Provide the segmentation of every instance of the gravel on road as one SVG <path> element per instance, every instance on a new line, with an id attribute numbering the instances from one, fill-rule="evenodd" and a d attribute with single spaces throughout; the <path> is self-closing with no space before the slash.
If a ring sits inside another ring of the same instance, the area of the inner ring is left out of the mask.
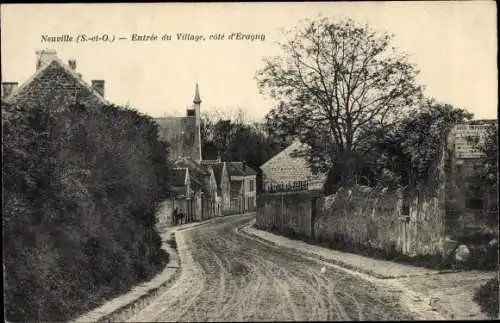
<path id="1" fill-rule="evenodd" d="M 130 322 L 147 321 L 266 321 L 355 320 L 410 320 L 415 317 L 399 303 L 397 293 L 390 293 L 384 288 L 343 271 L 325 267 L 320 263 L 289 251 L 264 244 L 235 231 L 253 218 L 250 215 L 230 218 L 176 233 L 176 237 L 181 264 L 181 273 L 179 279 L 164 293 L 160 295 L 148 306 L 129 319 Z"/>

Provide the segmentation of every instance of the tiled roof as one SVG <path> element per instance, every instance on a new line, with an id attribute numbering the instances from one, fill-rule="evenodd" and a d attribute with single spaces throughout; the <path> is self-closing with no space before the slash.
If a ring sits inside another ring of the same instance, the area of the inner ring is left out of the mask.
<path id="1" fill-rule="evenodd" d="M 217 159 L 218 160 L 201 160 L 201 165 L 212 166 L 218 164 L 222 163 L 221 162 L 221 161 Z"/>
<path id="2" fill-rule="evenodd" d="M 187 168 L 174 168 L 171 170 L 170 177 L 170 181 L 171 185 L 176 187 L 185 186 Z"/>
<path id="3" fill-rule="evenodd" d="M 170 153 L 169 158 L 173 160 L 183 157 L 189 157 L 197 159 L 199 158 L 199 151 L 200 147 L 198 147 L 196 139 L 196 118 L 193 116 L 188 116 L 184 117 L 169 117 L 155 118 L 155 120 L 159 126 L 159 137 L 160 139 L 168 142 L 170 146 Z"/>
<path id="4" fill-rule="evenodd" d="M 297 140 L 270 159 L 260 167 L 263 172 L 264 182 L 279 183 L 290 183 L 300 181 L 326 180 L 326 174 L 314 174 L 311 169 L 305 157 L 294 154 L 297 152 L 307 148 L 308 146 Z"/>
<path id="5" fill-rule="evenodd" d="M 201 178 L 201 177 L 206 176 L 210 176 L 209 172 L 206 168 L 199 164 L 191 158 L 189 157 L 182 157 L 175 162 L 175 165 L 178 165 L 178 167 L 188 167 L 190 171 L 190 174 L 194 173 L 196 175 Z"/>
<path id="6" fill-rule="evenodd" d="M 223 165 L 222 163 L 217 163 L 219 164 L 215 164 L 209 167 L 213 168 L 211 169 L 213 170 L 217 185 L 219 188 L 220 184 L 222 175 Z"/>
<path id="7" fill-rule="evenodd" d="M 102 95 L 92 88 L 92 86 L 85 82 L 80 76 L 58 57 L 54 57 L 53 59 L 47 62 L 42 66 L 29 78 L 4 100 L 6 103 L 29 102 L 36 102 L 45 103 L 40 101 L 45 98 L 50 99 L 65 99 L 64 102 L 76 102 L 77 95 L 81 103 L 109 105 L 109 103 Z"/>
<path id="8" fill-rule="evenodd" d="M 242 162 L 226 162 L 228 170 L 229 175 L 232 176 L 248 176 L 257 175 L 257 172 L 247 165 L 246 165 Z"/>

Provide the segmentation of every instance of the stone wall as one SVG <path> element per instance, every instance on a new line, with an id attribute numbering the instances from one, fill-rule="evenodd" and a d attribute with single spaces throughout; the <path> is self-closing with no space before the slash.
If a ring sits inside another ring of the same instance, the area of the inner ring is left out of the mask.
<path id="1" fill-rule="evenodd" d="M 283 233 L 292 233 L 308 237 L 313 237 L 321 241 L 334 241 L 346 244 L 384 251 L 390 253 L 395 252 L 411 256 L 424 255 L 441 255 L 444 238 L 444 209 L 442 200 L 428 188 L 419 188 L 409 197 L 410 201 L 409 211 L 407 215 L 402 214 L 403 198 L 403 189 L 391 190 L 384 188 L 373 188 L 361 186 L 355 186 L 350 188 L 341 188 L 333 195 L 322 197 L 310 191 L 269 193 L 261 194 L 258 199 L 258 207 L 256 221 L 256 226 L 265 230 L 272 230 Z"/>
<path id="2" fill-rule="evenodd" d="M 356 186 L 349 189 L 340 188 L 336 194 L 325 197 L 323 206 L 314 227 L 314 236 L 321 240 L 341 241 L 348 244 L 359 245 L 385 250 L 392 250 L 396 248 L 399 242 L 400 220 L 402 201 L 402 195 L 400 191 L 392 192 L 382 189 L 374 189 L 367 187 Z"/>
<path id="3" fill-rule="evenodd" d="M 340 188 L 336 194 L 325 197 L 323 206 L 317 221 L 314 226 L 314 236 L 321 240 L 340 241 L 347 244 L 362 246 L 387 252 L 395 252 L 411 256 L 424 255 L 441 255 L 443 238 L 443 220 L 440 200 L 436 197 L 425 194 L 424 190 L 420 190 L 410 197 L 410 203 L 409 214 L 402 214 L 403 198 L 403 190 L 399 189 L 391 191 L 385 188 L 373 188 L 361 186 L 356 186 L 349 188 Z"/>
<path id="4" fill-rule="evenodd" d="M 443 251 L 443 246 L 445 235 L 445 226 L 444 191 L 444 183 L 440 183 L 441 188 L 437 190 L 426 186 L 420 187 L 414 191 L 411 197 L 409 218 L 407 222 L 407 236 L 406 241 L 408 250 L 405 254 L 412 256 L 419 255 L 442 255 Z M 404 237 L 400 237 L 401 241 L 404 241 Z"/>
<path id="5" fill-rule="evenodd" d="M 312 213 L 312 202 L 313 194 L 304 190 L 303 192 L 291 192 L 269 193 L 262 194 L 258 196 L 256 222 L 256 226 L 262 229 L 269 230 L 276 230 L 280 232 L 291 232 L 310 237 L 312 233 L 311 219 Z"/>

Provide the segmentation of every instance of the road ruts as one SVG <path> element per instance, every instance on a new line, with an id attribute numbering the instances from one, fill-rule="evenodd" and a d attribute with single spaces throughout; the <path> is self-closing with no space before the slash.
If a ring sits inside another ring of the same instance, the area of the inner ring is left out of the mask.
<path id="1" fill-rule="evenodd" d="M 322 265 L 301 255 L 259 242 L 234 230 L 252 219 L 252 215 L 236 217 L 222 218 L 216 222 L 176 233 L 182 261 L 182 271 L 178 280 L 163 294 L 158 296 L 151 304 L 129 319 L 130 322 L 149 321 L 178 322 L 207 321 L 296 321 L 367 320 L 413 320 L 412 315 L 398 304 L 397 299 L 371 283 L 340 270 L 336 270 L 329 267 L 325 273 L 319 273 Z"/>

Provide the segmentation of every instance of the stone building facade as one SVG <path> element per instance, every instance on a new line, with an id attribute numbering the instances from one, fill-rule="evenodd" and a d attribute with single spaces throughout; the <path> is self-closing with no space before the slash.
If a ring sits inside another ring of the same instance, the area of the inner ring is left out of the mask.
<path id="1" fill-rule="evenodd" d="M 9 104 L 30 105 L 41 105 L 54 111 L 61 110 L 70 105 L 78 103 L 91 107 L 106 105 L 110 103 L 104 98 L 105 80 L 92 80 L 90 85 L 84 81 L 81 74 L 77 73 L 76 68 L 76 60 L 70 60 L 66 63 L 59 58 L 55 50 L 38 50 L 36 53 L 36 66 L 35 73 L 22 84 L 19 87 L 17 82 L 2 82 L 2 101 Z"/>
<path id="2" fill-rule="evenodd" d="M 263 184 L 265 188 L 271 185 L 280 184 L 291 184 L 295 182 L 307 182 L 316 184 L 319 182 L 324 182 L 326 178 L 326 174 L 314 174 L 309 166 L 305 157 L 296 155 L 296 153 L 307 148 L 307 145 L 302 143 L 298 140 L 296 140 L 286 148 L 270 159 L 260 167 L 263 173 Z"/>

